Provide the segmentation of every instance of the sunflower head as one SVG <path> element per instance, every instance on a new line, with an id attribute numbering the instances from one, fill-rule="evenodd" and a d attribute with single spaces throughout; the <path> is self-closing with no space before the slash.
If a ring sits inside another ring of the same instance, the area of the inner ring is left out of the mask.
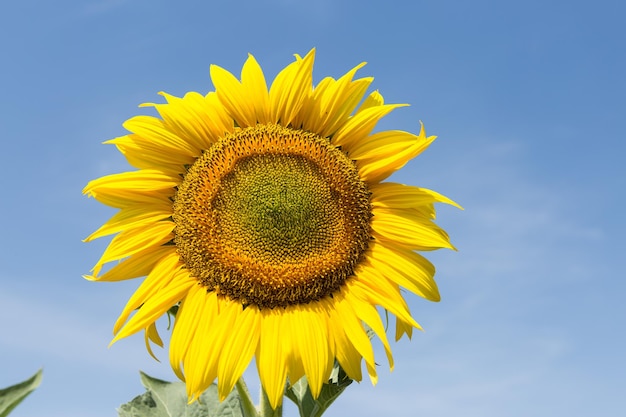
<path id="1" fill-rule="evenodd" d="M 373 383 L 376 379 L 374 353 L 365 328 L 371 328 L 382 341 L 392 368 L 391 352 L 377 306 L 396 316 L 396 339 L 418 327 L 401 294 L 402 287 L 429 300 L 439 300 L 433 266 L 416 251 L 452 247 L 446 233 L 434 224 L 434 202 L 455 203 L 432 190 L 382 181 L 421 152 L 436 138 L 426 136 L 423 125 L 418 135 L 396 130 L 372 133 L 378 121 L 399 105 L 386 105 L 378 91 L 365 96 L 373 78 L 354 78 L 362 63 L 337 80 L 328 77 L 312 85 L 313 51 L 282 69 L 268 89 L 262 70 L 251 55 L 244 65 L 239 79 L 221 67 L 211 66 L 211 77 L 216 90 L 205 95 L 190 92 L 181 98 L 163 94 L 166 104 L 146 104 L 155 108 L 160 117 L 136 116 L 123 125 L 130 133 L 111 141 L 137 170 L 105 176 L 90 182 L 83 192 L 120 211 L 86 240 L 115 235 L 88 279 L 106 282 L 146 277 L 121 314 L 114 328 L 114 341 L 144 329 L 149 350 L 149 340 L 161 344 L 154 322 L 174 305 L 180 304 L 170 343 L 170 360 L 175 373 L 186 381 L 189 398 L 196 398 L 217 378 L 220 397 L 227 396 L 254 356 L 262 384 L 273 407 L 280 405 L 286 380 L 294 381 L 306 376 L 313 395 L 317 397 L 336 360 L 351 378 L 360 381 L 362 360 Z M 117 264 L 101 274 L 103 265 L 118 260 Z"/>

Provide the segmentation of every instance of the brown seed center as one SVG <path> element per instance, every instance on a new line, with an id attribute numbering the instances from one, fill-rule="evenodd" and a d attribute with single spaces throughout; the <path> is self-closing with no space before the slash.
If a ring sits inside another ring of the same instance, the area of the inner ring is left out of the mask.
<path id="1" fill-rule="evenodd" d="M 361 180 L 353 163 L 346 155 L 323 138 L 311 133 L 272 125 L 259 125 L 236 132 L 223 138 L 206 152 L 191 166 L 177 192 L 174 203 L 175 243 L 187 269 L 210 291 L 216 291 L 246 305 L 252 304 L 264 308 L 303 304 L 328 296 L 338 289 L 353 272 L 369 242 L 371 209 L 368 189 Z"/>

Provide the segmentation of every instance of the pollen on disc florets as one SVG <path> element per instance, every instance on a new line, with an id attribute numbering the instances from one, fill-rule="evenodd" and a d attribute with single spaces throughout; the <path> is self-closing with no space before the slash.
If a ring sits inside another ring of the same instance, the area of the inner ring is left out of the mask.
<path id="1" fill-rule="evenodd" d="M 190 167 L 177 191 L 174 203 L 175 243 L 186 268 L 210 291 L 215 291 L 247 305 L 269 308 L 307 303 L 331 295 L 350 277 L 369 243 L 371 210 L 368 188 L 360 178 L 353 162 L 340 150 L 330 144 L 328 140 L 312 133 L 275 125 L 258 125 L 240 130 L 221 139 L 209 149 Z"/>

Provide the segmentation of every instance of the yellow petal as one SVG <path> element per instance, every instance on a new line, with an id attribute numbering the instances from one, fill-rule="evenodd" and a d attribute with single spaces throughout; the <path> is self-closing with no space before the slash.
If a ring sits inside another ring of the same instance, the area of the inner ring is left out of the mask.
<path id="1" fill-rule="evenodd" d="M 123 231 L 114 237 L 93 269 L 93 275 L 97 276 L 102 266 L 106 263 L 128 257 L 151 247 L 155 247 L 160 246 L 172 239 L 172 231 L 175 225 L 171 222 L 158 222 L 158 223 Z"/>
<path id="2" fill-rule="evenodd" d="M 149 354 L 156 360 L 159 361 L 155 355 L 152 349 L 150 342 L 154 343 L 159 346 L 163 348 L 163 342 L 157 330 L 155 323 L 151 323 L 144 331 L 144 338 L 145 344 Z"/>
<path id="3" fill-rule="evenodd" d="M 356 113 L 359 113 L 369 108 L 374 107 L 380 106 L 384 105 L 384 99 L 382 95 L 376 90 L 371 93 L 363 102 L 359 108 L 358 108 Z"/>
<path id="4" fill-rule="evenodd" d="M 349 155 L 352 148 L 364 141 L 374 128 L 380 119 L 396 108 L 406 106 L 403 104 L 397 104 L 395 105 L 386 105 L 371 107 L 360 112 L 351 117 L 337 132 L 332 139 L 333 144 L 343 148 Z"/>
<path id="5" fill-rule="evenodd" d="M 416 252 L 404 250 L 400 247 L 396 247 L 392 250 L 387 248 L 385 244 L 375 243 L 371 245 L 371 252 L 368 260 L 371 264 L 373 268 L 379 271 L 392 281 L 416 294 L 432 301 L 440 301 L 440 296 L 436 283 L 434 280 L 434 268 L 430 262 Z"/>
<path id="6" fill-rule="evenodd" d="M 134 309 L 137 309 L 153 297 L 156 297 L 158 292 L 163 288 L 167 287 L 174 279 L 178 279 L 177 276 L 182 266 L 179 256 L 176 252 L 171 252 L 160 260 L 154 267 L 148 276 L 130 298 L 114 326 L 114 333 L 117 333 Z"/>
<path id="7" fill-rule="evenodd" d="M 328 322 L 328 314 L 320 308 L 318 303 L 310 303 L 309 305 L 291 309 L 291 312 L 287 316 L 290 322 L 291 336 L 294 340 L 295 354 L 301 358 L 302 364 L 308 381 L 309 387 L 314 398 L 318 397 L 323 384 L 328 378 L 333 365 L 333 356 L 329 350 L 327 322 Z"/>
<path id="8" fill-rule="evenodd" d="M 349 73 L 340 78 L 337 82 L 337 86 L 331 94 L 328 102 L 322 112 L 325 117 L 324 124 L 320 131 L 320 136 L 329 136 L 334 134 L 341 126 L 345 124 L 356 107 L 363 97 L 367 89 L 373 80 L 371 77 L 360 79 L 352 82 L 351 79 L 353 75 L 352 73 L 362 66 L 357 66 Z"/>
<path id="9" fill-rule="evenodd" d="M 348 338 L 345 332 L 344 327 L 341 323 L 330 320 L 329 323 L 329 340 L 334 347 L 335 356 L 341 367 L 351 379 L 361 382 L 362 378 L 361 363 L 362 357 Z M 334 308 L 334 305 L 330 305 L 330 309 Z"/>
<path id="10" fill-rule="evenodd" d="M 177 277 L 168 287 L 164 288 L 154 297 L 147 300 L 141 307 L 119 331 L 112 340 L 111 345 L 120 339 L 127 337 L 147 327 L 168 311 L 174 305 L 181 300 L 191 287 L 196 284 L 196 280 L 190 277 L 185 273 L 179 273 Z"/>
<path id="11" fill-rule="evenodd" d="M 356 160 L 379 159 L 384 159 L 404 151 L 422 140 L 419 136 L 413 134 L 408 132 L 396 130 L 390 130 L 375 133 L 369 136 L 368 138 L 352 146 L 349 151 L 349 157 Z"/>
<path id="12" fill-rule="evenodd" d="M 166 255 L 176 250 L 174 246 L 150 246 L 144 250 L 140 251 L 129 257 L 123 260 L 99 277 L 95 275 L 86 275 L 85 278 L 91 281 L 99 281 L 108 282 L 125 280 L 144 276 L 148 275 L 155 265 Z"/>
<path id="13" fill-rule="evenodd" d="M 361 356 L 351 343 L 347 342 L 347 338 L 341 339 L 341 344 L 338 344 L 336 352 L 336 359 L 349 378 L 358 382 L 362 381 Z"/>
<path id="14" fill-rule="evenodd" d="M 153 142 L 162 146 L 176 149 L 178 154 L 184 154 L 188 156 L 200 156 L 202 148 L 198 144 L 180 137 L 167 126 L 163 120 L 149 116 L 136 116 L 123 123 L 125 129 Z"/>
<path id="15" fill-rule="evenodd" d="M 220 101 L 234 120 L 235 120 L 238 126 L 245 127 L 256 125 L 256 112 L 254 107 L 254 103 L 248 95 L 247 97 L 248 92 L 243 87 L 236 77 L 226 70 L 216 65 L 211 65 L 210 70 L 211 78 L 216 89 L 216 93 Z"/>
<path id="16" fill-rule="evenodd" d="M 446 197 L 434 191 L 428 189 L 396 183 L 386 182 L 373 185 L 369 187 L 372 194 L 371 199 L 373 205 L 385 208 L 414 208 L 422 205 L 440 202 L 452 205 L 460 209 L 463 209 L 458 204 Z"/>
<path id="17" fill-rule="evenodd" d="M 233 389 L 235 384 L 248 366 L 257 347 L 260 335 L 260 320 L 261 316 L 257 307 L 251 306 L 243 309 L 239 303 L 234 302 L 232 303 L 236 316 L 236 321 L 232 329 L 231 329 L 223 346 L 218 365 L 218 385 L 220 401 L 223 401 Z"/>
<path id="18" fill-rule="evenodd" d="M 261 311 L 262 317 L 261 324 L 262 328 L 260 333 L 256 356 L 257 367 L 261 383 L 267 395 L 271 406 L 275 409 L 281 404 L 284 393 L 288 369 L 286 365 L 286 353 L 283 342 L 285 329 L 283 311 L 279 309 L 265 310 Z"/>
<path id="19" fill-rule="evenodd" d="M 399 341 L 405 333 L 407 336 L 410 340 L 412 337 L 413 326 L 412 324 L 405 321 L 398 317 L 397 317 L 396 321 L 396 325 L 395 340 Z M 421 330 L 421 327 L 417 328 Z"/>
<path id="20" fill-rule="evenodd" d="M 331 310 L 331 323 L 342 323 L 346 335 L 350 342 L 362 357 L 365 361 L 368 372 L 373 384 L 377 381 L 375 366 L 374 354 L 371 342 L 361 323 L 360 319 L 349 303 L 344 299 L 350 296 L 349 294 L 343 295 L 344 289 L 342 293 L 334 296 L 335 309 Z"/>
<path id="21" fill-rule="evenodd" d="M 374 153 L 371 157 L 356 158 L 360 176 L 365 181 L 372 184 L 382 181 L 394 172 L 404 166 L 408 161 L 417 156 L 427 148 L 436 138 L 436 136 L 426 137 L 423 125 L 419 136 L 409 135 L 404 138 L 413 139 L 413 143 L 402 141 L 398 138 L 389 141 L 389 150 L 384 150 L 388 147 L 380 147 L 380 153 L 377 157 Z M 402 145 L 402 149 L 397 147 Z M 354 151 L 351 147 L 350 151 Z"/>
<path id="22" fill-rule="evenodd" d="M 84 240 L 86 242 L 104 236 L 121 232 L 121 231 L 148 225 L 172 216 L 172 204 L 157 200 L 153 204 L 139 205 L 135 205 L 123 208 L 102 226 Z"/>
<path id="23" fill-rule="evenodd" d="M 389 363 L 390 369 L 393 370 L 394 364 L 392 353 L 381 318 L 374 305 L 363 300 L 367 298 L 359 289 L 360 288 L 354 286 L 352 282 L 347 282 L 343 285 L 347 286 L 351 296 L 346 298 L 354 310 L 365 324 L 369 326 L 383 343 Z"/>
<path id="24" fill-rule="evenodd" d="M 188 329 L 191 333 L 182 333 L 176 323 L 172 337 L 172 350 L 175 344 L 174 338 L 180 338 L 186 342 L 185 353 L 182 359 L 186 380 L 186 384 L 189 402 L 196 400 L 208 387 L 217 376 L 217 362 L 215 358 L 215 350 L 219 349 L 225 336 L 224 332 L 215 331 L 222 328 L 223 322 L 217 319 L 219 312 L 218 301 L 215 292 L 207 293 L 205 288 L 199 285 L 194 285 L 183 302 L 177 314 L 182 320 L 184 315 L 192 315 L 191 325 Z M 212 335 L 215 339 L 211 340 Z"/>
<path id="25" fill-rule="evenodd" d="M 181 380 L 185 381 L 185 377 L 183 371 L 183 364 L 196 333 L 201 331 L 198 324 L 203 316 L 206 316 L 204 309 L 216 303 L 213 299 L 215 295 L 207 294 L 205 289 L 199 285 L 191 287 L 188 293 L 181 302 L 176 316 L 170 343 L 170 363 L 174 372 Z M 210 300 L 214 301 L 212 304 Z"/>
<path id="26" fill-rule="evenodd" d="M 407 304 L 400 292 L 399 286 L 395 281 L 393 282 L 378 270 L 371 266 L 371 262 L 367 261 L 360 264 L 356 272 L 358 279 L 354 281 L 353 285 L 361 291 L 362 296 L 367 298 L 370 303 L 383 307 L 390 312 L 415 328 L 421 329 L 421 326 L 415 321 L 411 315 Z"/>
<path id="27" fill-rule="evenodd" d="M 269 94 L 263 71 L 254 57 L 250 53 L 243 67 L 241 74 L 241 84 L 247 93 L 246 96 L 253 104 L 256 116 L 257 123 L 270 123 L 269 106 Z"/>
<path id="28" fill-rule="evenodd" d="M 113 144 L 125 157 L 131 166 L 141 169 L 156 169 L 169 175 L 180 173 L 185 165 L 191 164 L 195 160 L 195 156 L 177 152 L 177 148 L 173 146 L 166 146 L 154 141 L 150 138 L 145 138 L 135 134 L 129 134 L 129 135 L 118 137 L 105 142 L 105 144 Z"/>
<path id="29" fill-rule="evenodd" d="M 303 129 L 315 132 L 322 137 L 330 136 L 349 119 L 350 115 L 362 99 L 373 78 L 364 78 L 353 81 L 354 74 L 366 63 L 361 63 L 336 81 L 329 77 L 322 80 L 314 90 L 307 107 L 301 114 L 302 121 L 295 121 L 296 126 L 302 125 Z"/>
<path id="30" fill-rule="evenodd" d="M 440 248 L 444 248 L 455 249 L 449 240 L 447 233 L 433 222 L 410 210 L 405 210 L 399 209 L 395 210 L 378 208 L 374 207 L 372 211 L 374 215 L 371 221 L 372 230 L 378 235 L 386 239 L 406 245 L 419 250 L 430 250 Z"/>
<path id="31" fill-rule="evenodd" d="M 129 205 L 135 202 L 143 202 L 157 198 L 163 194 L 160 191 L 172 189 L 181 182 L 161 171 L 144 169 L 144 170 L 127 172 L 109 175 L 90 181 L 82 192 L 99 200 L 102 195 L 107 196 L 113 196 L 125 201 Z"/>
<path id="32" fill-rule="evenodd" d="M 188 93 L 182 98 L 159 92 L 166 100 L 168 104 L 148 104 L 155 107 L 165 122 L 165 126 L 179 137 L 190 142 L 198 149 L 207 149 L 211 146 L 227 131 L 232 131 L 232 120 L 226 116 L 223 107 L 195 92 Z"/>
<path id="33" fill-rule="evenodd" d="M 296 61 L 284 68 L 276 77 L 270 88 L 269 94 L 270 106 L 270 117 L 272 122 L 280 122 L 281 125 L 287 126 L 294 120 L 301 109 L 305 101 L 312 91 L 312 72 L 315 53 L 315 49 L 313 49 L 303 58 L 297 57 Z"/>

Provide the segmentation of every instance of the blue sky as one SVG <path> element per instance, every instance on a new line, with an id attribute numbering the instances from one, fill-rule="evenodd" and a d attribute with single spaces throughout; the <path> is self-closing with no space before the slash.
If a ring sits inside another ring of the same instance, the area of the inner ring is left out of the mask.
<path id="1" fill-rule="evenodd" d="M 107 348 L 115 319 L 140 281 L 117 284 L 89 283 L 80 277 L 91 269 L 107 242 L 80 242 L 113 212 L 80 194 L 90 179 L 128 169 L 120 154 L 100 142 L 123 134 L 122 121 L 143 111 L 137 104 L 159 100 L 158 92 L 210 91 L 209 65 L 215 63 L 237 74 L 249 51 L 255 55 L 270 79 L 297 54 L 317 48 L 315 79 L 341 75 L 364 60 L 369 63 L 359 74 L 376 77 L 373 85 L 390 102 L 410 103 L 412 107 L 395 110 L 379 127 L 418 132 L 420 119 L 439 140 L 392 179 L 441 191 L 465 206 L 465 212 L 441 206 L 438 222 L 448 230 L 459 250 L 427 254 L 437 265 L 442 302 L 433 304 L 409 295 L 411 310 L 426 331 L 394 345 L 396 368 L 391 374 L 382 367 L 377 388 L 366 382 L 350 387 L 326 415 L 466 417 L 537 416 L 615 416 L 624 410 L 623 394 L 626 387 L 626 326 L 623 204 L 625 185 L 623 121 L 626 115 L 626 57 L 624 50 L 626 5 L 620 1 L 370 1 L 334 0 L 180 1 L 114 0 L 49 2 L 25 0 L 0 6 L 0 92 L 0 156 L 3 232 L 0 260 L 0 305 L 5 314 L 0 339 L 0 388 L 15 383 L 44 367 L 44 383 L 12 415 L 57 417 L 116 416 L 115 408 L 142 392 L 137 370 L 174 381 L 165 350 L 157 352 L 163 363 L 151 360 L 139 335 Z"/>

